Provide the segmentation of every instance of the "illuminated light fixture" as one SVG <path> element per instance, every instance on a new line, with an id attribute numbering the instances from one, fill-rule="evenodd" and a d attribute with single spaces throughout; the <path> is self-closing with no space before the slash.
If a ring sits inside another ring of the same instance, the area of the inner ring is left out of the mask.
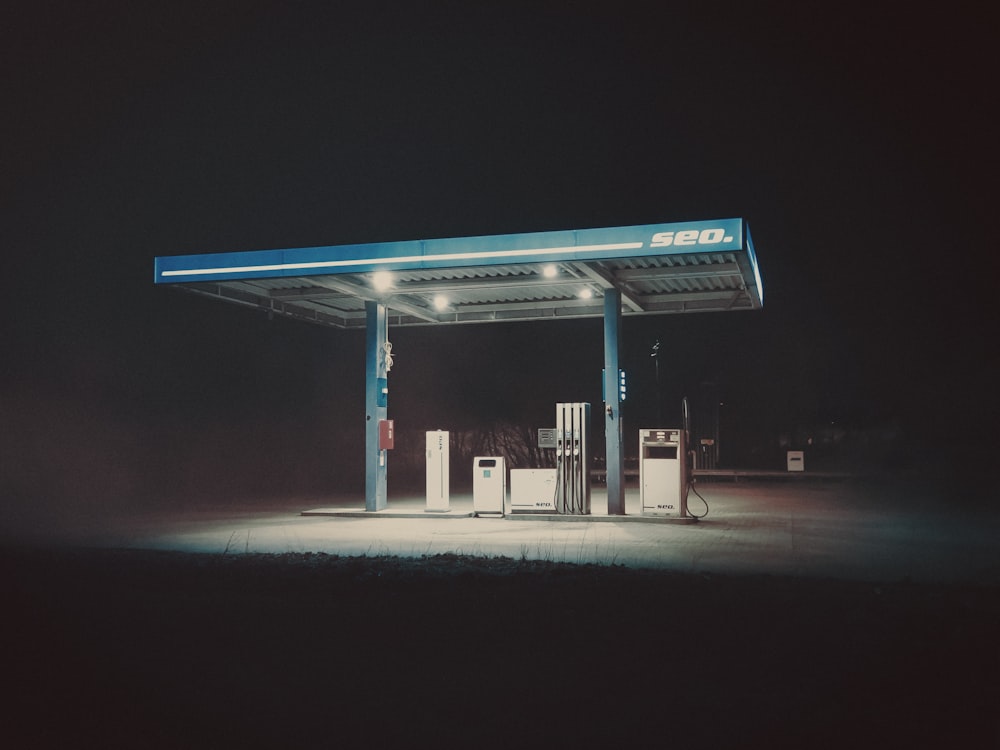
<path id="1" fill-rule="evenodd" d="M 587 300 L 591 299 L 593 296 L 593 291 L 588 287 L 581 289 L 578 295 L 580 299 Z"/>
<path id="2" fill-rule="evenodd" d="M 558 274 L 558 270 L 556 266 L 552 264 L 547 264 L 543 269 L 543 276 L 546 278 L 555 278 Z"/>
<path id="3" fill-rule="evenodd" d="M 442 312 L 448 308 L 449 304 L 449 299 L 445 295 L 439 294 L 434 296 L 433 303 L 434 307 L 437 311 Z"/>
<path id="4" fill-rule="evenodd" d="M 393 275 L 387 271 L 377 271 L 373 274 L 372 283 L 376 291 L 383 292 L 389 290 L 393 285 Z"/>

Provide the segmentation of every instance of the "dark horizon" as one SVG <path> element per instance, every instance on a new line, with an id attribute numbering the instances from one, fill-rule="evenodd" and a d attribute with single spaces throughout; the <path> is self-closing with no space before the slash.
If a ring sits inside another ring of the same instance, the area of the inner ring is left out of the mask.
<path id="1" fill-rule="evenodd" d="M 753 461 L 753 447 L 832 426 L 863 434 L 892 432 L 900 442 L 893 473 L 979 464 L 996 443 L 998 359 L 992 328 L 991 180 L 996 166 L 989 25 L 983 12 L 950 7 L 947 16 L 869 5 L 820 13 L 776 4 L 669 9 L 642 5 L 477 9 L 381 4 L 352 9 L 260 3 L 143 13 L 113 1 L 96 9 L 25 3 L 13 12 L 0 55 L 7 135 L 2 160 L 3 241 L 12 264 L 0 386 L 4 495 L 14 502 L 84 498 L 96 508 L 109 496 L 135 498 L 198 487 L 339 486 L 363 481 L 363 334 L 323 330 L 152 286 L 154 256 L 620 225 L 742 216 L 754 234 L 766 292 L 763 312 L 625 319 L 621 356 L 631 382 L 625 417 L 633 426 L 658 408 L 650 346 L 662 342 L 660 404 L 677 419 L 680 399 L 717 382 L 735 460 Z M 465 429 L 504 420 L 544 427 L 556 401 L 600 401 L 601 327 L 594 321 L 390 330 L 397 363 L 391 375 L 389 409 L 400 430 Z"/>

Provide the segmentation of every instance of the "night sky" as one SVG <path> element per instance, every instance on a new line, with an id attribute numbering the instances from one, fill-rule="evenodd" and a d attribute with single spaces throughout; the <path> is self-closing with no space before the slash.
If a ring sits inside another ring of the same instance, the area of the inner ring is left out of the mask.
<path id="1" fill-rule="evenodd" d="M 752 229 L 765 287 L 763 312 L 625 319 L 622 358 L 632 382 L 625 422 L 637 428 L 656 412 L 651 344 L 662 341 L 661 395 L 669 422 L 685 396 L 716 382 L 731 443 L 745 448 L 830 424 L 861 434 L 896 435 L 916 467 L 938 446 L 959 460 L 996 443 L 998 367 L 995 300 L 996 25 L 977 4 L 951 3 L 935 14 L 903 3 L 339 3 L 254 2 L 167 4 L 42 2 L 7 6 L 0 30 L 0 207 L 6 279 L 0 374 L 0 491 L 7 505 L 69 500 L 87 507 L 165 497 L 360 488 L 362 480 L 364 333 L 311 327 L 152 285 L 154 256 L 743 217 Z M 600 400 L 601 321 L 390 330 L 397 362 L 390 376 L 390 413 L 401 430 L 460 429 L 505 420 L 550 427 L 555 401 Z"/>

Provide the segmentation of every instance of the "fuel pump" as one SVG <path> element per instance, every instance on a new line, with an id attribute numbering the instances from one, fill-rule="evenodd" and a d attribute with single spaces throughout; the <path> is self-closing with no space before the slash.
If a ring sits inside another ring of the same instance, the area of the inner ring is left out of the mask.
<path id="1" fill-rule="evenodd" d="M 693 490 L 693 472 L 694 452 L 691 448 L 690 411 L 688 398 L 682 400 L 682 426 L 678 428 L 652 428 L 639 430 L 640 482 L 640 500 L 643 514 L 668 516 L 678 518 L 703 518 L 708 513 L 708 505 L 695 489 L 695 493 L 705 504 L 705 513 L 698 515 L 691 513 L 688 504 L 689 491 Z"/>
<path id="2" fill-rule="evenodd" d="M 686 496 L 686 442 L 684 429 L 670 428 L 650 428 L 639 430 L 640 492 L 643 515 L 659 515 L 680 518 L 687 518 Z"/>
<path id="3" fill-rule="evenodd" d="M 556 512 L 562 514 L 589 515 L 591 510 L 591 487 L 589 445 L 590 403 L 556 403 L 556 442 Z"/>

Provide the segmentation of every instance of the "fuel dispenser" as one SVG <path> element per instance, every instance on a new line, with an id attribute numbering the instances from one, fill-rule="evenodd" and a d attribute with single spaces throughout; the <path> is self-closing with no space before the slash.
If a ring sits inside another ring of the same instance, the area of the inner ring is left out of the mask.
<path id="1" fill-rule="evenodd" d="M 556 512 L 562 514 L 589 515 L 591 511 L 591 490 L 589 433 L 591 405 L 587 403 L 556 403 L 556 494 L 555 498 Z"/>
<path id="2" fill-rule="evenodd" d="M 640 429 L 639 434 L 639 458 L 640 494 L 643 514 L 669 516 L 680 518 L 689 517 L 687 505 L 688 471 L 686 457 L 687 449 L 684 429 Z"/>
<path id="3" fill-rule="evenodd" d="M 506 492 L 506 466 L 504 457 L 475 457 L 473 463 L 473 509 L 476 515 L 503 515 L 505 510 Z"/>
<path id="4" fill-rule="evenodd" d="M 449 433 L 445 431 L 427 431 L 426 436 L 426 511 L 433 512 L 446 512 L 450 510 L 449 455 Z"/>

